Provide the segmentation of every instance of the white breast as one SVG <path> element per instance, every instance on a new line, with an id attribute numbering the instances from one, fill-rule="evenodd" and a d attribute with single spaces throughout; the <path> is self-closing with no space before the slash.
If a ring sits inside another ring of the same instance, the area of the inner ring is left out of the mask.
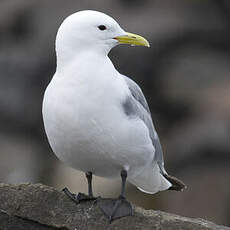
<path id="1" fill-rule="evenodd" d="M 79 170 L 85 171 L 91 171 L 96 175 L 107 177 L 119 176 L 121 169 L 125 168 L 129 170 L 128 175 L 138 173 L 154 158 L 154 148 L 149 137 L 148 129 L 141 120 L 130 120 L 125 114 L 122 109 L 122 101 L 129 91 L 121 75 L 114 69 L 106 74 L 107 68 L 102 68 L 96 73 L 86 73 L 82 70 L 79 75 L 60 76 L 56 75 L 48 86 L 44 96 L 43 109 L 43 115 L 46 132 L 51 146 L 56 155 L 63 161 L 72 167 Z"/>

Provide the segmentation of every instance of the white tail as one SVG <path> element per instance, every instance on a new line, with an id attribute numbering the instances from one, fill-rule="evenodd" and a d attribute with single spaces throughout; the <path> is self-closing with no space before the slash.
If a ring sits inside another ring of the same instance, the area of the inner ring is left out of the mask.
<path id="1" fill-rule="evenodd" d="M 160 172 L 159 166 L 158 166 L 157 162 L 153 162 L 145 168 L 140 175 L 139 175 L 134 178 L 128 178 L 129 181 L 136 186 L 137 186 L 137 188 L 143 192 L 151 194 L 153 194 L 159 191 L 161 191 L 169 189 L 172 185 Z"/>

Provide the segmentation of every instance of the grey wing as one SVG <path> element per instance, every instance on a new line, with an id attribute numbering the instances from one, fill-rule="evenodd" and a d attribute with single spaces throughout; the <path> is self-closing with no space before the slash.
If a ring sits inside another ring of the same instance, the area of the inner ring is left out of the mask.
<path id="1" fill-rule="evenodd" d="M 155 154 L 155 159 L 157 162 L 159 166 L 162 173 L 163 174 L 167 174 L 164 168 L 164 161 L 162 149 L 159 138 L 156 131 L 152 121 L 151 114 L 149 107 L 140 87 L 132 80 L 129 78 L 123 75 L 125 81 L 131 93 L 131 95 L 127 97 L 123 104 L 123 108 L 127 116 L 134 117 L 139 117 L 145 124 L 149 130 L 150 137 L 154 146 L 156 151 Z"/>

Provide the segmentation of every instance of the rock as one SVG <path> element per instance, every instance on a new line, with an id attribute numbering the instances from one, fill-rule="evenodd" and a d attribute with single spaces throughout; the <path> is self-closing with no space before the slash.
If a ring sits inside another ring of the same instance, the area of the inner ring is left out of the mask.
<path id="1" fill-rule="evenodd" d="M 40 184 L 22 184 L 18 185 L 0 184 L 0 229 L 15 229 L 19 230 L 30 229 L 30 230 L 43 229 L 81 230 L 85 229 L 90 230 L 105 229 L 109 230 L 122 229 L 140 229 L 144 230 L 157 229 L 174 230 L 172 229 L 200 230 L 213 229 L 226 230 L 230 228 L 222 226 L 220 226 L 202 219 L 194 219 L 175 215 L 159 211 L 148 210 L 148 211 L 134 206 L 134 215 L 116 220 L 110 224 L 97 206 L 95 202 L 85 202 L 77 205 L 73 202 L 62 192 L 55 190 L 57 189 Z"/>

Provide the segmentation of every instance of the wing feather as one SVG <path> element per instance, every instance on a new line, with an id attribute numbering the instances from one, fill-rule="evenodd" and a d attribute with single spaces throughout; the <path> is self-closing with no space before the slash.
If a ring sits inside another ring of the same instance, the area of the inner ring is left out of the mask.
<path id="1" fill-rule="evenodd" d="M 167 174 L 164 168 L 164 162 L 163 153 L 159 138 L 156 131 L 151 117 L 151 113 L 149 107 L 140 87 L 134 81 L 127 77 L 123 75 L 125 81 L 131 93 L 131 95 L 127 97 L 124 103 L 123 102 L 123 107 L 126 114 L 131 117 L 131 116 L 138 117 L 144 122 L 147 127 L 149 131 L 150 137 L 154 146 L 156 151 L 155 154 L 155 159 L 157 162 L 161 170 L 162 174 Z"/>

